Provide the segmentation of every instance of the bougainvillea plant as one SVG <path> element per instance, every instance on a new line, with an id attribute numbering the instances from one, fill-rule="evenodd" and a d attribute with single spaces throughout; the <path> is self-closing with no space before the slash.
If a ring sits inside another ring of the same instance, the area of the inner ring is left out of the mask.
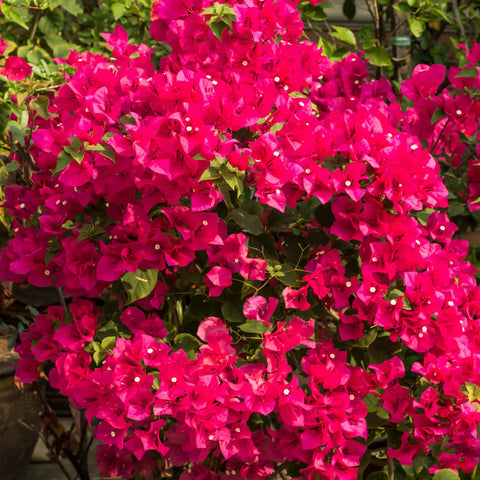
<path id="1" fill-rule="evenodd" d="M 23 382 L 34 381 L 43 369 L 53 385 L 85 413 L 103 444 L 96 455 L 102 475 L 126 477 L 170 474 L 181 479 L 264 479 L 274 474 L 310 480 L 372 478 L 470 478 L 479 460 L 480 296 L 465 241 L 452 238 L 457 227 L 446 215 L 448 192 L 440 176 L 440 163 L 432 154 L 441 143 L 444 152 L 456 151 L 453 129 L 448 139 L 430 141 L 448 130 L 441 125 L 421 135 L 422 114 L 443 80 L 435 67 L 418 69 L 403 91 L 415 105 L 403 111 L 387 80 L 369 81 L 365 61 L 355 54 L 333 64 L 313 43 L 301 40 L 303 25 L 291 0 L 234 0 L 224 4 L 198 0 L 160 0 L 152 8 L 151 35 L 173 49 L 155 70 L 146 45 L 131 45 L 122 27 L 105 36 L 113 57 L 73 53 L 65 60 L 75 72 L 51 99 L 48 118 L 38 117 L 33 135 L 31 184 L 8 186 L 4 208 L 14 218 L 14 236 L 0 258 L 3 279 L 60 288 L 72 298 L 67 312 L 53 305 L 21 336 L 18 375 Z M 476 95 L 457 94 L 436 108 L 463 118 L 470 137 L 478 130 Z M 477 92 L 477 79 L 455 87 Z M 475 53 L 467 72 L 477 67 Z"/>

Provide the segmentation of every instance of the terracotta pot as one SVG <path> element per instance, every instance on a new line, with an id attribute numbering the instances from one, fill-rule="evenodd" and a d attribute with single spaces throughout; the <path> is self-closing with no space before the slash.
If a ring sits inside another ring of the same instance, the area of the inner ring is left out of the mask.
<path id="1" fill-rule="evenodd" d="M 0 476 L 0 480 L 23 480 L 26 468 L 29 462 L 38 438 L 38 433 L 41 421 L 42 403 L 38 393 L 33 385 L 25 385 L 24 392 L 20 391 L 14 383 L 14 373 L 13 368 L 17 360 L 16 354 L 12 352 L 0 354 Z"/>

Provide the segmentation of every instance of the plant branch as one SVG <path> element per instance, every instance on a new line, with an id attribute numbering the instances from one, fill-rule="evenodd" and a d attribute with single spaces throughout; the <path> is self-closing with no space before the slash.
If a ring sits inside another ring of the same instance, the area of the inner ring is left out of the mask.
<path id="1" fill-rule="evenodd" d="M 454 16 L 456 24 L 459 26 L 460 32 L 462 36 L 466 40 L 464 40 L 467 47 L 468 47 L 468 42 L 464 25 L 461 19 L 459 9 L 458 0 L 452 0 L 452 12 Z"/>

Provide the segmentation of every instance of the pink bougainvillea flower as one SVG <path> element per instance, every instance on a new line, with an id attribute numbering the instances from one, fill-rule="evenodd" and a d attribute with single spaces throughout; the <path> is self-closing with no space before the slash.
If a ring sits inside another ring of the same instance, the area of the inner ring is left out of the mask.
<path id="1" fill-rule="evenodd" d="M 257 321 L 261 321 L 271 327 L 271 323 L 269 320 L 273 314 L 279 302 L 278 298 L 271 297 L 267 300 L 266 298 L 259 296 L 251 297 L 245 302 L 243 308 L 243 313 L 247 319 L 253 319 Z"/>
<path id="2" fill-rule="evenodd" d="M 0 56 L 2 56 L 4 52 L 5 52 L 8 47 L 8 45 L 0 36 Z M 1 6 L 1 1 L 0 4 Z"/>
<path id="3" fill-rule="evenodd" d="M 224 267 L 216 266 L 211 269 L 207 274 L 205 278 L 205 283 L 209 290 L 211 296 L 219 296 L 225 288 L 232 285 L 232 273 L 229 269 Z"/>
<path id="4" fill-rule="evenodd" d="M 30 75 L 32 71 L 32 67 L 23 59 L 19 57 L 15 56 L 11 56 L 6 59 L 3 67 L 0 67 L 0 75 L 4 75 L 8 80 L 13 81 L 19 81 L 24 79 Z"/>

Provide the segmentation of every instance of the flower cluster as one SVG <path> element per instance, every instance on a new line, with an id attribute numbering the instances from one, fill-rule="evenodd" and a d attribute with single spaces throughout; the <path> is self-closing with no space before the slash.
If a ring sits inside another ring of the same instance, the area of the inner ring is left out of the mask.
<path id="1" fill-rule="evenodd" d="M 464 45 L 458 46 L 465 50 L 466 64 L 462 67 L 451 67 L 446 78 L 446 68 L 442 65 L 418 65 L 413 72 L 413 76 L 402 85 L 403 95 L 413 104 L 407 110 L 401 122 L 402 129 L 423 139 L 431 152 L 448 166 L 452 193 L 456 193 L 460 199 L 466 200 L 469 210 L 474 211 L 480 208 L 478 201 L 480 190 L 480 174 L 477 157 L 480 152 L 478 145 L 480 103 L 476 94 L 479 88 L 478 73 L 476 65 L 480 60 L 480 50 L 477 44 L 469 52 Z M 444 78 L 448 85 L 439 92 L 439 87 L 444 84 Z M 461 178 L 463 174 L 467 178 Z"/>
<path id="2" fill-rule="evenodd" d="M 19 374 L 21 381 L 34 381 L 43 365 L 50 365 L 49 381 L 85 412 L 103 446 L 97 456 L 101 473 L 131 478 L 136 473 L 150 475 L 160 457 L 184 479 L 261 479 L 286 466 L 291 477 L 314 479 L 356 479 L 361 458 L 387 463 L 387 456 L 406 466 L 421 457 L 430 473 L 446 467 L 470 473 L 480 458 L 478 393 L 480 346 L 479 297 L 466 242 L 452 238 L 457 228 L 446 216 L 448 192 L 440 177 L 440 166 L 420 140 L 418 119 L 407 118 L 386 80 L 369 80 L 365 62 L 353 53 L 334 64 L 310 41 L 300 41 L 303 27 L 294 2 L 287 0 L 232 0 L 227 4 L 198 0 L 161 0 L 153 4 L 151 32 L 155 39 L 170 43 L 173 52 L 154 69 L 147 46 L 131 44 L 120 26 L 105 37 L 114 57 L 73 53 L 65 61 L 76 70 L 52 99 L 49 119 L 38 118 L 31 151 L 35 164 L 31 186 L 9 186 L 3 208 L 15 218 L 14 235 L 0 257 L 2 279 L 42 286 L 54 284 L 72 297 L 68 312 L 52 306 L 21 336 Z M 438 86 L 417 74 L 402 88 L 413 101 L 429 99 Z"/>

